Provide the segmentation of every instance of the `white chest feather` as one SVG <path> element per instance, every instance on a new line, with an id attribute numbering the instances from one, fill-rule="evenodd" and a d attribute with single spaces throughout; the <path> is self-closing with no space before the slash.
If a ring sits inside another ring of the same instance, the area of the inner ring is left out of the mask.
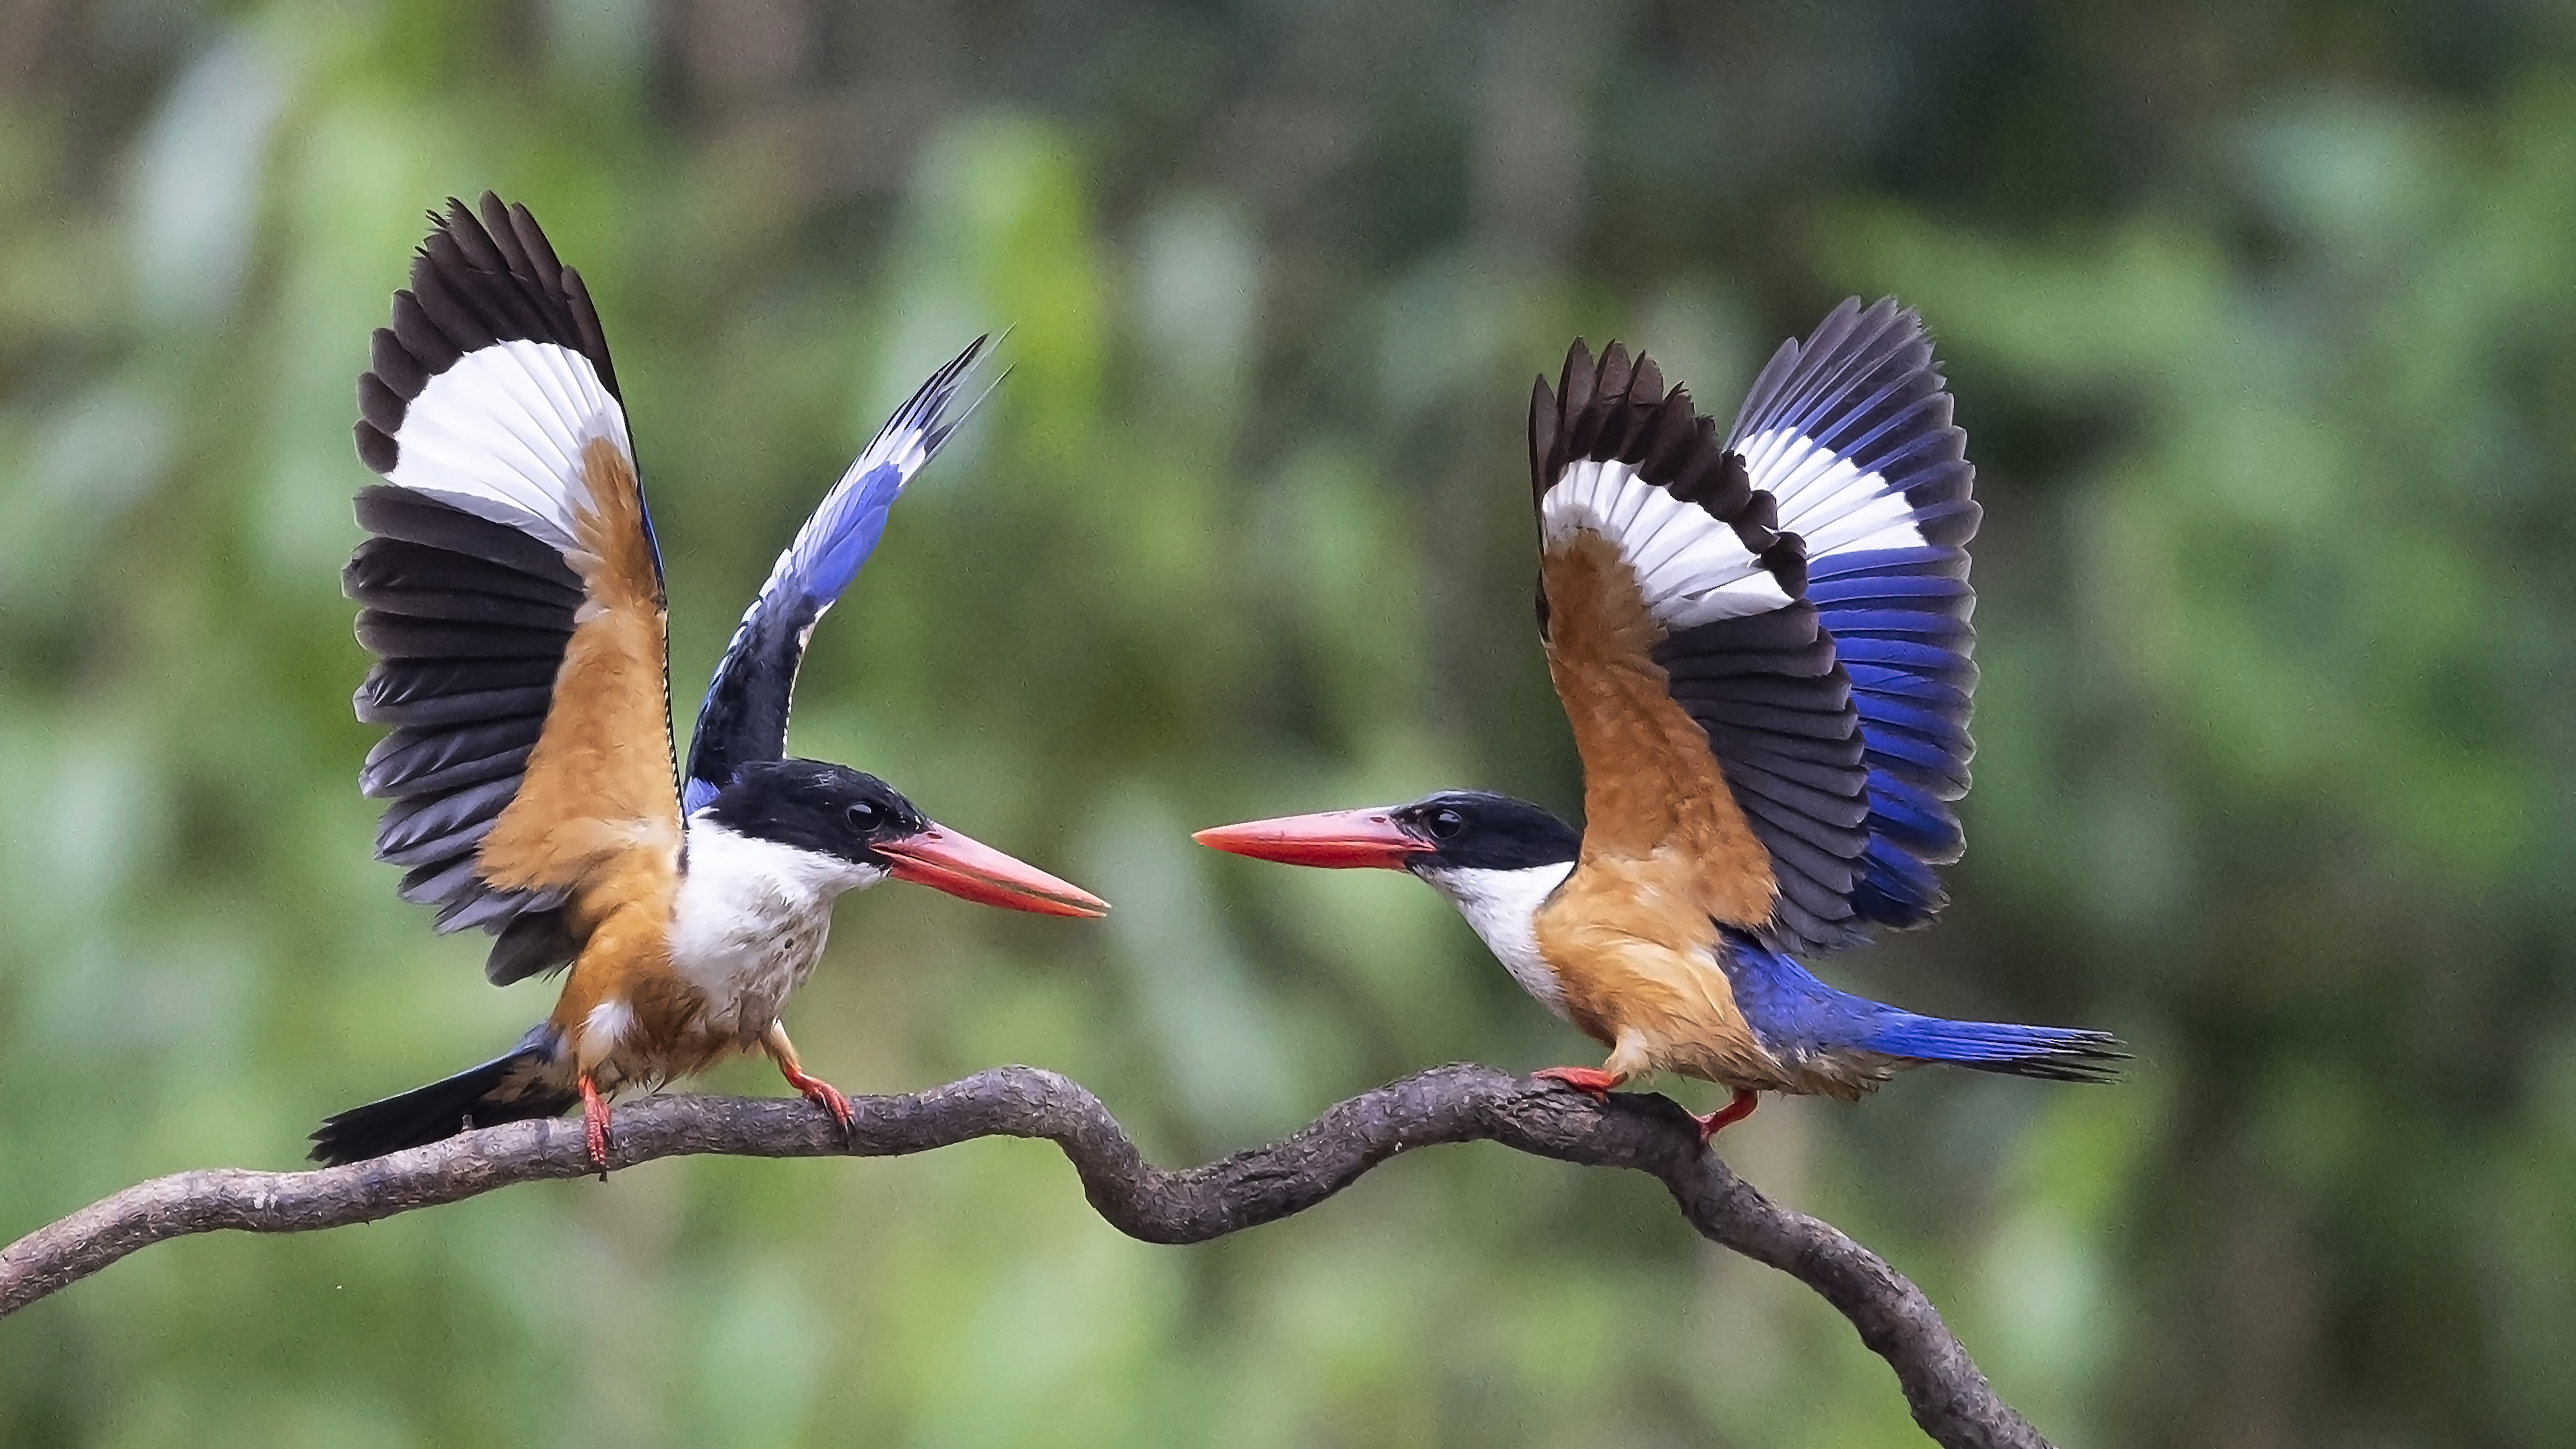
<path id="1" fill-rule="evenodd" d="M 789 993 L 809 975 L 827 943 L 833 899 L 842 892 L 874 884 L 884 872 L 835 857 L 748 837 L 700 819 L 689 824 L 687 868 L 676 901 L 670 939 L 675 968 L 708 998 L 707 1029 L 753 1040 L 775 1021 Z"/>
<path id="2" fill-rule="evenodd" d="M 1534 923 L 1540 907 L 1573 870 L 1572 862 L 1517 869 L 1423 869 L 1417 874 L 1451 901 L 1522 988 L 1561 1019 L 1567 1015 L 1561 985 L 1540 954 Z"/>

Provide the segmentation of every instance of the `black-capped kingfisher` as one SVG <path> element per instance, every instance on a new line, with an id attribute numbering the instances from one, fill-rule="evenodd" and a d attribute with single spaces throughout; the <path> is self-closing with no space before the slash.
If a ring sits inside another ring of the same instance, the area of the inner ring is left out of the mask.
<path id="1" fill-rule="evenodd" d="M 1597 361 L 1578 340 L 1554 389 L 1538 380 L 1529 422 L 1542 644 L 1583 765 L 1585 825 L 1580 832 L 1534 804 L 1484 792 L 1440 792 L 1409 804 L 1267 820 L 1200 831 L 1201 843 L 1273 862 L 1407 870 L 1448 897 L 1528 994 L 1610 1050 L 1602 1068 L 1560 1067 L 1537 1074 L 1596 1095 L 1661 1069 L 1732 1088 L 1729 1105 L 1700 1119 L 1702 1142 L 1774 1091 L 1855 1100 L 1904 1067 L 1929 1061 L 2059 1080 L 2102 1080 L 2121 1055 L 2116 1039 L 2095 1031 L 1930 1018 L 1830 988 L 1793 958 L 1866 943 L 1871 928 L 1923 925 L 1947 902 L 1932 868 L 1958 860 L 1964 839 L 1952 804 L 1967 791 L 1973 632 L 1966 546 L 1980 518 L 1962 431 L 1918 316 L 1886 299 L 1864 310 L 1855 298 L 1772 356 L 1722 443 L 1685 391 L 1614 342 Z"/>
<path id="2" fill-rule="evenodd" d="M 885 781 L 842 765 L 784 757 L 792 690 L 808 639 L 878 543 L 892 503 L 957 425 L 946 415 L 984 343 L 972 343 L 897 410 L 796 534 L 733 635 L 701 707 L 683 779 L 672 739 L 662 567 L 601 323 L 578 274 L 560 262 L 530 212 L 486 193 L 477 212 L 452 199 L 420 250 L 361 381 L 357 452 L 386 481 L 357 495 L 357 518 L 368 533 L 343 574 L 375 665 L 354 698 L 360 719 L 394 727 L 366 759 L 361 789 L 386 800 L 376 854 L 406 869 L 401 895 L 438 908 L 436 929 L 493 933 L 485 975 L 497 985 L 570 966 L 554 1010 L 508 1053 L 451 1078 L 332 1116 L 313 1135 L 315 1160 L 349 1163 L 487 1125 L 583 1109 L 591 1163 L 605 1170 L 611 1094 L 692 1075 L 735 1053 L 766 1052 L 795 1089 L 850 1125 L 844 1094 L 803 1070 L 780 1011 L 822 955 L 835 897 L 895 877 L 989 905 L 1064 916 L 1098 916 L 1107 906 L 1089 893 L 935 823 Z"/>

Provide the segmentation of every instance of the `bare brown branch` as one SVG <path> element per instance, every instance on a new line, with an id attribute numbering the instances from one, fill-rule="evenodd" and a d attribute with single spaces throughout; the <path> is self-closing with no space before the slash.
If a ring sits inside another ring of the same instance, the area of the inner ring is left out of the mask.
<path id="1" fill-rule="evenodd" d="M 1075 1167 L 1091 1206 L 1116 1229 L 1149 1243 L 1199 1243 L 1288 1216 L 1325 1200 L 1389 1157 L 1427 1145 L 1484 1140 L 1554 1160 L 1643 1171 L 1665 1182 L 1689 1222 L 1708 1239 L 1793 1276 L 1825 1298 L 1893 1368 L 1918 1424 L 1941 1445 L 2046 1449 L 2046 1441 L 1996 1395 L 1923 1293 L 1879 1258 L 1828 1224 L 1770 1203 L 1697 1143 L 1689 1117 L 1663 1097 L 1619 1095 L 1606 1104 L 1484 1067 L 1452 1064 L 1343 1101 L 1292 1137 L 1197 1168 L 1168 1172 L 1151 1167 L 1099 1101 L 1071 1079 L 1030 1067 L 996 1068 L 917 1095 L 853 1099 L 857 1129 L 847 1143 L 826 1116 L 800 1099 L 652 1097 L 616 1110 L 613 1166 L 697 1153 L 763 1157 L 907 1155 L 986 1136 L 1052 1139 Z M 528 1181 L 583 1176 L 588 1168 L 577 1119 L 507 1124 L 353 1166 L 291 1174 L 220 1168 L 175 1174 L 126 1189 L 0 1249 L 0 1317 L 158 1241 L 207 1231 L 296 1232 L 366 1222 Z"/>

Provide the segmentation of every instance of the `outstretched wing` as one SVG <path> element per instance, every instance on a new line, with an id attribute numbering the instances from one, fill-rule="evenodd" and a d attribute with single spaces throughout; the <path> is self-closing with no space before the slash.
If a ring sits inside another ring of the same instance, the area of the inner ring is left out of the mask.
<path id="1" fill-rule="evenodd" d="M 561 264 L 529 212 L 486 193 L 477 214 L 453 199 L 421 248 L 360 384 L 359 456 L 387 480 L 358 494 L 357 517 L 370 534 L 343 572 L 361 641 L 379 658 L 354 698 L 360 719 L 394 728 L 370 753 L 360 779 L 365 794 L 390 800 L 377 836 L 378 857 L 406 868 L 403 897 L 437 907 L 439 931 L 477 926 L 498 936 L 486 973 L 500 983 L 570 960 L 586 933 L 621 902 L 672 889 L 681 837 L 668 709 L 664 598 L 660 563 L 598 315 L 576 273 Z"/>
<path id="2" fill-rule="evenodd" d="M 1862 920 L 1897 927 L 1924 924 L 1947 902 L 1933 868 L 1957 861 L 1965 843 L 1952 804 L 1968 790 L 1970 695 L 1975 682 L 1967 544 L 1979 522 L 1963 431 L 1952 422 L 1952 403 L 1919 316 L 1886 298 L 1865 309 L 1853 298 L 1832 312 L 1805 342 L 1784 342 L 1755 382 L 1726 443 L 1744 458 L 1752 486 L 1774 497 L 1781 527 L 1801 536 L 1807 559 L 1807 594 L 1851 684 L 1868 766 L 1869 839 L 1852 905 Z"/>
<path id="3" fill-rule="evenodd" d="M 1585 768 L 1586 854 L 1685 865 L 1697 907 L 1715 919 L 1810 952 L 1861 938 L 1852 899 L 1867 842 L 1864 747 L 1849 685 L 1807 593 L 1806 558 L 1798 537 L 1779 528 L 1770 495 L 1751 486 L 1742 458 L 1723 449 L 1683 388 L 1665 390 L 1657 367 L 1612 343 L 1598 363 L 1578 341 L 1555 392 L 1538 383 L 1532 413 L 1533 486 L 1540 527 L 1542 614 L 1552 672 Z"/>
<path id="4" fill-rule="evenodd" d="M 894 413 L 799 530 L 745 615 L 717 667 L 693 731 L 682 805 L 691 813 L 709 803 L 744 763 L 783 759 L 794 684 L 813 629 L 853 580 L 877 545 L 895 499 L 964 419 L 944 416 L 988 339 L 980 336 L 930 378 Z"/>
<path id="5" fill-rule="evenodd" d="M 1952 803 L 1967 789 L 1969 695 L 1974 682 L 1966 544 L 1979 518 L 1963 441 L 1918 316 L 1886 300 L 1864 310 L 1855 299 L 1834 311 L 1806 342 L 1785 344 L 1762 373 L 1723 447 L 1680 388 L 1666 392 L 1652 363 L 1612 345 L 1597 365 L 1578 342 L 1554 395 L 1541 382 L 1532 409 L 1533 472 L 1542 532 L 1542 607 L 1552 666 L 1586 765 L 1587 850 L 1680 851 L 1695 861 L 1712 916 L 1799 953 L 1857 944 L 1871 925 L 1910 926 L 1929 920 L 1945 901 L 1932 867 L 1957 860 L 1963 843 Z"/>

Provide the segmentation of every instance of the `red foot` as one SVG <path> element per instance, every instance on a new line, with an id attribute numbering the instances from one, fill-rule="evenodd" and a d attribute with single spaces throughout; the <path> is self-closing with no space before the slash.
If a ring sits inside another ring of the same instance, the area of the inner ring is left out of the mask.
<path id="1" fill-rule="evenodd" d="M 584 1075 L 578 1081 L 583 1104 L 585 1136 L 589 1159 L 593 1168 L 605 1182 L 608 1171 L 607 1153 L 610 1115 L 608 1106 L 597 1090 L 591 1077 Z"/>
<path id="2" fill-rule="evenodd" d="M 1600 1069 L 1579 1067 L 1555 1067 L 1532 1073 L 1532 1079 L 1559 1082 L 1598 1101 L 1606 1101 L 1608 1092 L 1626 1082 L 1626 1074 L 1614 1074 Z"/>
<path id="3" fill-rule="evenodd" d="M 1751 1115 L 1758 1105 L 1758 1096 L 1751 1090 L 1739 1088 L 1734 1090 L 1729 1106 L 1703 1116 L 1694 1117 L 1699 1125 L 1699 1145 L 1704 1148 L 1718 1131 Z"/>
<path id="4" fill-rule="evenodd" d="M 850 1103 L 843 1093 L 827 1082 L 807 1075 L 795 1068 L 781 1064 L 782 1073 L 789 1084 L 810 1100 L 829 1111 L 839 1124 L 846 1139 L 854 1133 L 854 1115 Z"/>

